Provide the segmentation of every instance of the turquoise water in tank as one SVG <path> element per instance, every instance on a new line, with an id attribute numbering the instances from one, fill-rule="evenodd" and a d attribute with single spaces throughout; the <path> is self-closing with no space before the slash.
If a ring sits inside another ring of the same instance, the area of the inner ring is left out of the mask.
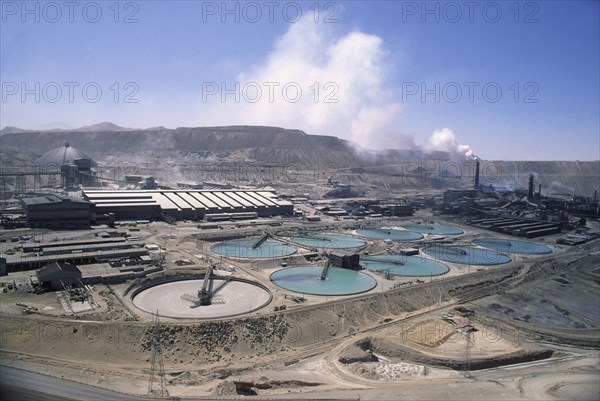
<path id="1" fill-rule="evenodd" d="M 390 228 L 389 229 L 383 228 L 378 229 L 361 229 L 357 230 L 357 234 L 364 237 L 374 239 L 381 239 L 379 240 L 389 239 L 395 241 L 412 241 L 422 239 L 423 235 L 417 232 Z"/>
<path id="2" fill-rule="evenodd" d="M 211 251 L 221 255 L 240 258 L 273 258 L 287 256 L 293 254 L 298 250 L 295 247 L 275 241 L 267 240 L 254 250 L 252 247 L 256 242 L 256 240 L 241 240 L 239 241 L 228 241 L 215 244 L 210 247 Z"/>
<path id="3" fill-rule="evenodd" d="M 370 270 L 388 272 L 392 275 L 399 276 L 419 277 L 428 276 L 434 276 L 446 274 L 449 270 L 448 266 L 430 259 L 423 257 L 415 256 L 393 255 L 382 255 L 378 256 L 362 256 L 359 263 L 364 267 Z"/>
<path id="4" fill-rule="evenodd" d="M 462 229 L 455 227 L 437 224 L 438 223 L 432 224 L 412 224 L 404 225 L 403 228 L 414 231 L 427 234 L 446 235 L 458 235 L 464 233 Z"/>
<path id="5" fill-rule="evenodd" d="M 284 289 L 295 292 L 313 295 L 323 295 L 327 296 L 342 295 L 350 295 L 368 291 L 376 287 L 377 283 L 375 279 L 364 273 L 352 270 L 334 267 L 330 267 L 325 280 L 321 280 L 322 266 L 302 266 L 301 267 L 287 268 L 279 270 L 271 274 L 270 279 L 274 284 Z"/>
<path id="6" fill-rule="evenodd" d="M 508 239 L 486 238 L 482 238 L 472 241 L 474 244 L 501 252 L 517 254 L 545 254 L 552 253 L 552 250 L 548 246 L 533 242 Z"/>
<path id="7" fill-rule="evenodd" d="M 473 247 L 443 246 L 436 245 L 427 247 L 422 251 L 436 260 L 440 260 L 449 262 L 472 265 L 495 265 L 507 263 L 511 261 L 511 257 L 493 250 Z"/>
<path id="8" fill-rule="evenodd" d="M 312 234 L 308 235 L 296 236 L 291 238 L 292 242 L 311 248 L 334 249 L 357 248 L 366 245 L 366 242 L 358 238 L 343 235 L 331 234 Z"/>

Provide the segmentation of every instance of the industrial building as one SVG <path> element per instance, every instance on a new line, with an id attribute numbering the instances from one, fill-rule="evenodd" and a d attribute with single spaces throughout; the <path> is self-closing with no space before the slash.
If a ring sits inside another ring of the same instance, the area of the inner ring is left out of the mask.
<path id="1" fill-rule="evenodd" d="M 47 195 L 38 197 L 24 198 L 21 199 L 21 204 L 24 210 L 28 224 L 33 228 L 85 228 L 90 226 L 90 218 L 93 212 L 93 204 L 87 200 L 62 197 L 55 195 Z"/>
<path id="2" fill-rule="evenodd" d="M 443 197 L 443 202 L 444 206 L 458 205 L 460 201 L 464 202 L 468 200 L 472 201 L 479 198 L 481 194 L 481 189 L 452 189 L 444 192 Z"/>
<path id="3" fill-rule="evenodd" d="M 66 143 L 62 146 L 47 152 L 39 158 L 37 159 L 35 164 L 42 166 L 71 164 L 78 160 L 86 160 L 90 165 L 94 166 L 98 164 L 86 154 L 76 148 L 72 147 L 69 143 Z"/>
<path id="4" fill-rule="evenodd" d="M 54 167 L 60 167 L 61 177 L 61 186 L 64 188 L 73 188 L 79 185 L 94 185 L 95 181 L 95 172 L 91 169 L 98 164 L 90 157 L 83 152 L 69 145 L 69 143 L 65 143 L 64 146 L 54 149 L 46 153 L 36 160 L 36 165 L 46 169 Z"/>
<path id="5" fill-rule="evenodd" d="M 414 208 L 412 205 L 400 204 L 382 204 L 380 205 L 370 205 L 370 209 L 374 212 L 380 214 L 384 216 L 397 216 L 395 217 L 412 216 L 414 213 Z"/>
<path id="6" fill-rule="evenodd" d="M 279 199 L 275 191 L 261 190 L 244 190 L 235 189 L 231 190 L 87 190 L 83 191 L 83 197 L 93 204 L 97 215 L 114 213 L 116 219 L 147 219 L 154 220 L 164 215 L 177 219 L 201 220 L 215 214 L 221 215 L 225 214 L 234 219 L 238 213 L 242 216 L 246 216 L 250 213 L 254 213 L 258 216 L 289 215 L 293 214 L 293 206 L 291 202 Z"/>
<path id="7" fill-rule="evenodd" d="M 354 253 L 350 254 L 339 252 L 333 252 L 328 255 L 328 265 L 341 268 L 355 270 L 362 270 L 362 266 L 360 264 L 360 258 L 359 254 Z"/>
<path id="8" fill-rule="evenodd" d="M 55 262 L 44 267 L 36 271 L 36 275 L 39 283 L 43 286 L 55 290 L 61 290 L 66 286 L 77 284 L 81 281 L 82 274 L 77 266 L 67 263 Z"/>
<path id="9" fill-rule="evenodd" d="M 560 233 L 561 231 L 560 224 L 555 222 L 537 220 L 521 218 L 517 218 L 508 216 L 498 216 L 496 217 L 492 217 L 480 219 L 475 219 L 471 220 L 471 224 L 484 228 L 516 236 L 524 236 L 529 238 L 533 238 Z"/>
<path id="10" fill-rule="evenodd" d="M 166 217 L 175 219 L 208 220 L 230 220 L 251 219 L 256 217 L 293 214 L 293 203 L 279 199 L 275 191 L 261 190 L 95 190 L 87 190 L 82 192 L 83 199 L 64 197 L 52 194 L 20 199 L 28 225 L 32 228 L 46 228 L 63 229 L 88 228 L 93 222 L 106 221 L 110 224 L 116 219 L 154 220 Z"/>
<path id="11" fill-rule="evenodd" d="M 5 259 L 5 265 L 8 272 L 37 268 L 56 262 L 62 262 L 82 265 L 107 261 L 140 258 L 148 255 L 148 250 L 141 241 L 129 241 L 124 238 L 98 238 L 90 240 L 80 240 L 24 243 L 21 245 L 22 253 L 18 254 L 7 255 Z"/>

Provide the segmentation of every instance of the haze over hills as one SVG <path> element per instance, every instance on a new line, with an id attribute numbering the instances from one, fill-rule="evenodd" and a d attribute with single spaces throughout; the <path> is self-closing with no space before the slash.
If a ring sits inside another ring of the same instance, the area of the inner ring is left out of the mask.
<path id="1" fill-rule="evenodd" d="M 226 162 L 249 163 L 266 166 L 294 166 L 343 169 L 342 182 L 379 185 L 400 188 L 404 185 L 415 188 L 432 186 L 438 188 L 457 186 L 457 181 L 447 180 L 453 175 L 472 176 L 471 161 L 466 159 L 451 159 L 457 155 L 439 151 L 427 152 L 421 149 L 399 150 L 395 149 L 375 151 L 363 149 L 355 143 L 332 136 L 310 135 L 300 130 L 258 126 L 186 127 L 171 129 L 156 127 L 142 130 L 121 127 L 109 122 L 104 122 L 71 130 L 56 130 L 36 131 L 10 127 L 3 128 L 1 140 L 2 147 L 31 152 L 39 155 L 68 143 L 88 154 L 99 162 L 115 156 L 124 160 L 169 160 L 179 163 Z M 482 173 L 490 184 L 510 187 L 526 185 L 526 177 L 531 172 L 536 173 L 545 189 L 560 193 L 590 194 L 597 188 L 600 175 L 600 162 L 556 161 L 517 162 L 488 161 Z M 188 159 L 191 155 L 198 158 L 193 162 Z M 466 185 L 464 180 L 459 186 Z"/>
<path id="2" fill-rule="evenodd" d="M 330 136 L 309 135 L 300 130 L 286 129 L 274 127 L 248 126 L 209 127 L 167 129 L 163 127 L 158 127 L 142 130 L 123 128 L 111 123 L 103 123 L 71 130 L 52 131 L 39 131 L 17 130 L 13 127 L 2 130 L 4 146 L 8 146 L 40 152 L 55 148 L 67 142 L 99 158 L 105 153 L 172 152 L 215 152 L 224 157 L 234 156 L 264 163 L 283 164 L 287 163 L 316 164 L 336 163 L 346 166 L 355 166 L 385 160 L 389 162 L 397 161 L 408 156 L 415 157 L 424 157 L 423 151 L 415 150 L 403 151 L 399 150 L 377 151 L 368 151 L 349 141 Z M 447 160 L 450 156 L 445 152 L 433 152 L 430 157 Z"/>
<path id="3" fill-rule="evenodd" d="M 109 122 L 103 122 L 101 123 L 85 126 L 71 130 L 66 131 L 85 132 L 103 132 L 124 131 L 128 131 L 132 129 L 117 126 L 116 124 Z"/>
<path id="4" fill-rule="evenodd" d="M 111 122 L 105 122 L 84 126 L 77 128 L 65 128 L 63 123 L 57 122 L 48 124 L 46 125 L 52 128 L 33 130 L 35 129 L 23 129 L 18 127 L 10 126 L 5 127 L 0 131 L 0 135 L 24 132 L 107 132 L 130 131 L 145 131 L 168 130 L 168 129 L 162 126 L 154 127 L 143 129 L 128 128 L 119 126 Z"/>
<path id="5" fill-rule="evenodd" d="M 0 130 L 0 135 L 15 133 L 28 132 L 32 132 L 33 130 L 22 129 L 17 127 L 11 126 L 7 126 Z"/>

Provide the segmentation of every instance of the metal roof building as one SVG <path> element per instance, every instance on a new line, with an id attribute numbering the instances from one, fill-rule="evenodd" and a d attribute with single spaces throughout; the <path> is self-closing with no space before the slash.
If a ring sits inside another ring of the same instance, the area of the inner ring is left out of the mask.
<path id="1" fill-rule="evenodd" d="M 114 213 L 116 218 L 145 218 L 154 219 L 163 214 L 179 219 L 186 219 L 199 220 L 204 219 L 206 215 L 228 213 L 233 215 L 239 213 L 256 212 L 258 216 L 267 216 L 287 214 L 293 214 L 293 203 L 279 199 L 275 191 L 265 190 L 246 190 L 233 189 L 229 190 L 89 190 L 83 191 L 83 197 L 95 205 L 96 214 L 103 214 Z"/>
<path id="2" fill-rule="evenodd" d="M 73 147 L 68 143 L 65 143 L 65 145 L 52 150 L 46 153 L 36 160 L 36 164 L 42 166 L 55 165 L 57 166 L 69 164 L 73 164 L 77 160 L 84 160 L 88 161 L 90 165 L 96 165 L 96 162 L 83 152 Z"/>
<path id="3" fill-rule="evenodd" d="M 90 219 L 93 205 L 88 201 L 81 199 L 62 197 L 50 194 L 49 195 L 29 198 L 22 198 L 21 203 L 25 211 L 28 223 L 33 227 L 66 228 L 75 228 L 88 227 L 90 224 Z"/>
<path id="4" fill-rule="evenodd" d="M 39 283 L 47 286 L 54 290 L 59 290 L 63 288 L 63 284 L 66 286 L 75 284 L 82 278 L 82 274 L 78 267 L 67 263 L 55 262 L 44 267 L 36 272 Z"/>

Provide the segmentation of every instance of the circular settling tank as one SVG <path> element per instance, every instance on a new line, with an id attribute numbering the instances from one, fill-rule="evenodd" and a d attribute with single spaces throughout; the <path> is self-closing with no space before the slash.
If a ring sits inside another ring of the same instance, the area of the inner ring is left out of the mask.
<path id="1" fill-rule="evenodd" d="M 244 258 L 274 258 L 286 256 L 294 254 L 296 252 L 296 248 L 276 241 L 268 240 L 263 242 L 256 246 L 258 239 L 254 240 L 227 241 L 215 244 L 210 247 L 211 251 L 218 254 L 231 257 Z"/>
<path id="2" fill-rule="evenodd" d="M 482 238 L 472 241 L 473 243 L 482 247 L 491 249 L 502 252 L 517 254 L 528 254 L 532 255 L 537 254 L 548 254 L 553 252 L 548 246 L 533 242 L 508 239 L 486 238 Z"/>
<path id="3" fill-rule="evenodd" d="M 271 274 L 270 279 L 276 285 L 284 289 L 299 293 L 330 296 L 339 295 L 349 295 L 356 294 L 368 291 L 374 288 L 377 284 L 375 279 L 364 273 L 347 269 L 332 267 L 328 269 L 325 279 L 321 281 L 321 276 L 323 271 L 323 267 L 317 266 L 303 266 L 299 267 L 289 268 L 279 270 Z"/>
<path id="4" fill-rule="evenodd" d="M 291 238 L 292 242 L 311 248 L 334 249 L 357 248 L 366 245 L 366 242 L 360 239 L 351 236 L 331 234 L 315 234 L 311 235 L 295 236 Z"/>
<path id="5" fill-rule="evenodd" d="M 362 266 L 370 270 L 375 271 L 388 272 L 392 275 L 397 276 L 421 277 L 424 276 L 434 276 L 446 274 L 449 270 L 447 266 L 443 264 L 427 258 L 415 256 L 391 255 L 382 255 L 378 256 L 361 257 L 360 262 Z"/>
<path id="6" fill-rule="evenodd" d="M 450 226 L 442 225 L 435 223 L 431 224 L 412 224 L 404 225 L 403 228 L 414 231 L 427 234 L 444 235 L 457 235 L 465 233 L 462 229 Z"/>
<path id="7" fill-rule="evenodd" d="M 511 257 L 493 250 L 473 247 L 451 246 L 441 246 L 438 245 L 427 247 L 422 251 L 426 254 L 437 260 L 470 265 L 495 265 L 507 263 L 511 261 Z"/>
<path id="8" fill-rule="evenodd" d="M 395 241 L 412 241 L 422 239 L 423 235 L 417 232 L 398 229 L 386 228 L 381 228 L 379 229 L 361 229 L 357 230 L 357 234 L 367 238 L 384 240 L 385 239 L 389 239 Z"/>
<path id="9" fill-rule="evenodd" d="M 195 306 L 198 292 L 203 287 L 204 279 L 191 279 L 164 283 L 142 289 L 132 295 L 132 301 L 135 306 L 144 311 L 150 313 L 158 312 L 161 316 L 173 318 L 202 319 L 218 318 L 237 315 L 255 311 L 267 305 L 271 300 L 271 295 L 268 290 L 256 284 L 246 281 L 234 279 L 226 283 L 213 297 L 210 305 Z M 217 288 L 224 283 L 222 279 L 214 279 L 212 288 Z"/>

